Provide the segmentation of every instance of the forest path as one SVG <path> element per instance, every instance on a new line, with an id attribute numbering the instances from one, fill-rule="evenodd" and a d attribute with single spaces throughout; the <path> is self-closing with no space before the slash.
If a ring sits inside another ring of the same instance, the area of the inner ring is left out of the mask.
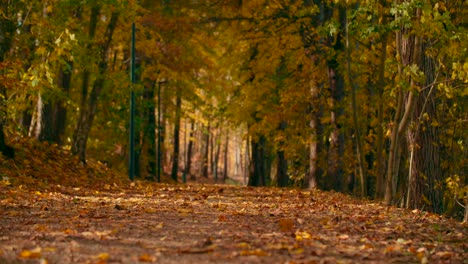
<path id="1" fill-rule="evenodd" d="M 0 183 L 0 263 L 137 263 L 141 262 L 168 263 L 468 263 L 468 228 L 460 223 L 440 216 L 418 211 L 409 211 L 360 200 L 339 193 L 315 191 L 311 192 L 291 189 L 237 187 L 220 185 L 133 185 L 126 187 L 106 186 L 101 190 L 58 186 L 53 192 L 40 192 Z"/>

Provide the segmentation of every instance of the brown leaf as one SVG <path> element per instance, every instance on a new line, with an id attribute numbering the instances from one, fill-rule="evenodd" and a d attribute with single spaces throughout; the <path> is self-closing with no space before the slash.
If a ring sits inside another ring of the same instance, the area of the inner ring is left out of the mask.
<path id="1" fill-rule="evenodd" d="M 279 220 L 279 229 L 283 232 L 292 232 L 295 226 L 294 221 L 293 219 L 289 218 L 283 218 Z"/>

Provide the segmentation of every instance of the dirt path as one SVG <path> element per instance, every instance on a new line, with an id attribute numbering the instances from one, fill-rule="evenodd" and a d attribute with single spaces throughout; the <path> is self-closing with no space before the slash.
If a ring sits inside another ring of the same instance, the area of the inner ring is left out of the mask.
<path id="1" fill-rule="evenodd" d="M 158 185 L 142 187 L 116 188 L 109 186 L 101 191 L 57 187 L 53 192 L 43 193 L 4 186 L 0 187 L 0 263 L 134 263 L 143 262 L 166 263 L 467 263 L 468 255 L 467 228 L 459 223 L 419 211 L 407 211 L 364 202 L 337 193 L 315 192 L 261 188 L 246 188 L 210 185 L 182 185 L 176 186 Z"/>

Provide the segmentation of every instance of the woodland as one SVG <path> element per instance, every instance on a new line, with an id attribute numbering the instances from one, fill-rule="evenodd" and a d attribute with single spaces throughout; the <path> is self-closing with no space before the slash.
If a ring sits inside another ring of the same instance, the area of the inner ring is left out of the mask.
<path id="1" fill-rule="evenodd" d="M 161 256 L 175 254 L 188 263 L 201 262 L 200 255 L 230 256 L 225 262 L 272 262 L 306 263 L 365 262 L 462 262 L 467 259 L 468 183 L 468 110 L 468 3 L 463 0 L 438 1 L 432 0 L 186 0 L 0 0 L 0 210 L 0 260 L 39 259 L 53 251 L 84 247 L 82 240 L 117 242 L 126 237 L 123 225 L 132 225 L 142 246 L 159 252 L 150 256 L 134 246 L 119 245 L 119 260 L 133 249 L 138 256 L 126 262 L 161 260 Z M 88 256 L 78 254 L 76 259 L 57 256 L 50 263 L 112 263 L 112 254 L 93 251 L 89 244 Z M 143 239 L 145 232 L 137 223 L 122 222 L 123 212 L 142 225 L 153 222 L 147 231 L 161 232 L 155 245 Z M 47 233 L 57 244 L 34 247 L 26 242 L 29 235 L 39 242 Z M 13 236 L 21 246 L 9 247 L 4 243 Z M 27 227 L 29 217 L 47 220 Z M 112 223 L 105 231 L 100 230 L 103 217 Z M 414 226 L 412 236 L 403 236 L 406 227 Z M 75 226 L 62 228 L 71 216 Z M 170 235 L 179 227 L 187 232 Z M 236 243 L 223 243 L 225 236 Z M 174 226 L 177 219 L 186 226 Z M 14 233 L 21 226 L 23 233 Z"/>

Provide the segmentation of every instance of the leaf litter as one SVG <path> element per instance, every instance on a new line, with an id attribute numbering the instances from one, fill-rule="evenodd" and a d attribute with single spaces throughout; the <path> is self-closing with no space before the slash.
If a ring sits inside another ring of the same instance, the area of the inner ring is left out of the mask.
<path id="1" fill-rule="evenodd" d="M 144 182 L 129 182 L 97 162 L 82 166 L 73 157 L 65 155 L 55 147 L 25 142 L 35 146 L 22 148 L 14 161 L 0 159 L 0 246 L 0 263 L 195 263 L 468 263 L 468 230 L 466 225 L 442 216 L 421 211 L 384 206 L 379 203 L 357 199 L 340 193 L 292 189 L 243 187 L 209 184 L 159 184 Z M 63 157 L 59 162 L 51 163 L 46 158 L 59 154 Z M 46 157 L 33 159 L 29 156 Z"/>
<path id="2" fill-rule="evenodd" d="M 377 263 L 387 262 L 402 263 L 464 263 L 468 258 L 467 228 L 460 223 L 426 212 L 405 210 L 359 200 L 337 193 L 270 188 L 254 188 L 214 185 L 186 185 L 148 184 L 144 186 L 127 186 L 108 191 L 80 188 L 72 191 L 64 187 L 64 193 L 57 187 L 54 192 L 43 192 L 2 184 L 0 206 L 0 263 L 15 263 L 34 261 L 30 263 L 135 263 L 139 262 L 162 263 Z"/>

